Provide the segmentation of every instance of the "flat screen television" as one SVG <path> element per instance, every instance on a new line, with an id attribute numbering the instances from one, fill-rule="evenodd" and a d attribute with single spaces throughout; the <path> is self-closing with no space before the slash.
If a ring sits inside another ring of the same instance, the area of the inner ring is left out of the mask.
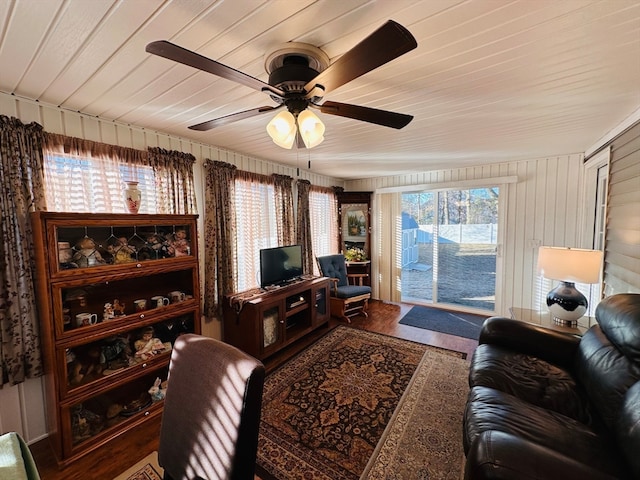
<path id="1" fill-rule="evenodd" d="M 275 285 L 282 285 L 290 282 L 298 278 L 303 274 L 302 261 L 302 245 L 290 245 L 288 246 L 275 247 L 260 250 L 260 286 L 264 288 Z"/>

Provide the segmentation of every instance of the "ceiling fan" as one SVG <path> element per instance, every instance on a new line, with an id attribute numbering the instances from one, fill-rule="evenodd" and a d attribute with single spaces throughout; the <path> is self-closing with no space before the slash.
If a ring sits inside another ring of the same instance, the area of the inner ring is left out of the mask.
<path id="1" fill-rule="evenodd" d="M 264 106 L 231 114 L 187 127 L 193 130 L 204 131 L 240 120 L 275 111 L 283 107 L 287 109 L 274 117 L 267 127 L 268 132 L 276 144 L 289 149 L 297 138 L 297 146 L 310 148 L 320 143 L 324 138 L 324 125 L 308 108 L 318 109 L 322 113 L 340 116 L 393 128 L 401 129 L 412 120 L 413 116 L 374 108 L 330 101 L 322 101 L 325 94 L 361 76 L 417 47 L 417 41 L 406 28 L 394 21 L 390 20 L 383 25 L 331 64 L 325 53 L 318 48 L 308 44 L 290 43 L 284 48 L 277 50 L 267 57 L 266 66 L 269 76 L 268 83 L 167 41 L 153 41 L 146 46 L 146 52 L 169 59 L 244 85 L 267 94 L 276 102 L 277 106 Z"/>

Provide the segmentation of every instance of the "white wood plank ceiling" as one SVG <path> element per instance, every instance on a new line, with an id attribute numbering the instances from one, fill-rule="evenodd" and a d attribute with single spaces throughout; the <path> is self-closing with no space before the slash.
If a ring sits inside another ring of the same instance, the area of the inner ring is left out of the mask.
<path id="1" fill-rule="evenodd" d="M 640 107 L 640 1 L 632 0 L 221 0 L 0 0 L 0 91 L 93 116 L 159 131 L 288 165 L 311 162 L 314 172 L 349 179 L 379 176 L 582 152 Z M 333 62 L 390 18 L 405 26 L 417 38 L 418 48 L 327 94 L 324 99 L 407 113 L 416 116 L 402 131 L 319 113 L 326 126 L 325 142 L 311 150 L 285 150 L 274 145 L 264 129 L 272 114 L 247 119 L 205 132 L 191 131 L 187 126 L 232 113 L 274 103 L 265 93 L 144 52 L 147 42 L 165 39 L 267 82 L 265 56 L 286 41 L 305 42 L 322 48 Z"/>

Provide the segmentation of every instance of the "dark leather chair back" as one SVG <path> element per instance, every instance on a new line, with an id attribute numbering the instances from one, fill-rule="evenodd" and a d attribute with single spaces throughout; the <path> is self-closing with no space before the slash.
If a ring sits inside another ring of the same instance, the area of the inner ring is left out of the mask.
<path id="1" fill-rule="evenodd" d="M 253 480 L 255 469 L 263 387 L 265 371 L 262 363 L 231 345 L 199 335 L 189 334 L 177 337 L 172 353 L 163 414 L 158 455 L 159 463 L 165 470 L 165 480 L 222 479 Z"/>

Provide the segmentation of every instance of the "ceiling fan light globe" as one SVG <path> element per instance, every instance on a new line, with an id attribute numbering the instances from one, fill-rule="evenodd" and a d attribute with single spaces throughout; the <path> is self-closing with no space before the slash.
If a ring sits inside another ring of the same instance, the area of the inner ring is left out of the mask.
<path id="1" fill-rule="evenodd" d="M 296 125 L 294 116 L 289 111 L 283 111 L 276 115 L 268 124 L 266 128 L 267 132 L 277 146 L 288 149 L 292 148 L 296 135 Z"/>
<path id="2" fill-rule="evenodd" d="M 310 149 L 321 144 L 324 140 L 324 136 L 316 137 L 312 139 L 310 138 L 308 139 L 303 136 L 303 142 L 304 142 L 307 149 Z"/>
<path id="3" fill-rule="evenodd" d="M 324 139 L 325 126 L 322 122 L 314 113 L 309 110 L 303 110 L 298 116 L 298 126 L 303 140 L 307 148 L 312 148 L 320 144 Z"/>

